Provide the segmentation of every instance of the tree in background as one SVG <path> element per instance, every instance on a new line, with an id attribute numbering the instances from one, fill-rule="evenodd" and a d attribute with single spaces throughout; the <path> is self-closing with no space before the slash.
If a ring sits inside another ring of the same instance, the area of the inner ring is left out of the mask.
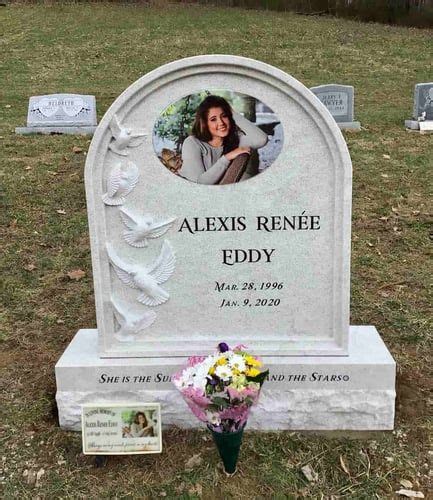
<path id="1" fill-rule="evenodd" d="M 205 97 L 211 93 L 208 91 L 204 91 L 197 94 L 190 95 L 183 98 L 172 104 L 166 108 L 158 120 L 155 126 L 155 132 L 160 138 L 169 140 L 175 142 L 175 153 L 180 154 L 183 142 L 187 138 L 191 131 L 191 127 L 194 120 L 196 109 Z"/>

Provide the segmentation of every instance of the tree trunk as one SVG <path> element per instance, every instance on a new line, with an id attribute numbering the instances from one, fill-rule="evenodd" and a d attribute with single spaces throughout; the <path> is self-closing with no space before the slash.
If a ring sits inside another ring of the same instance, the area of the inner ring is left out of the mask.
<path id="1" fill-rule="evenodd" d="M 245 96 L 244 103 L 245 117 L 254 124 L 256 121 L 256 99 L 249 96 Z M 249 163 L 250 163 L 250 167 L 248 170 L 254 175 L 258 174 L 259 160 L 259 156 L 257 150 L 252 150 L 252 151 Z"/>

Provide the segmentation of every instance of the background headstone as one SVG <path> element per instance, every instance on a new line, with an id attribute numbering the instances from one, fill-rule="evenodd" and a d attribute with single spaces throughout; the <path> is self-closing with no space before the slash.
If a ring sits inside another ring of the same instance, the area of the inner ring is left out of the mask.
<path id="1" fill-rule="evenodd" d="M 36 96 L 30 97 L 29 102 L 27 120 L 27 127 L 17 128 L 16 133 L 25 135 L 35 133 L 41 133 L 92 134 L 96 128 L 97 124 L 95 96 L 89 95 L 67 94 L 50 94 L 52 95 Z"/>
<path id="2" fill-rule="evenodd" d="M 354 87 L 352 86 L 335 84 L 328 84 L 309 88 L 328 110 L 336 121 L 340 128 L 345 129 L 360 130 L 360 122 L 354 121 Z"/>
<path id="3" fill-rule="evenodd" d="M 420 130 L 420 121 L 433 121 L 433 81 L 428 83 L 420 83 L 416 84 L 414 90 L 413 115 L 411 120 L 405 120 L 405 127 L 411 130 Z M 431 127 L 425 127 L 426 131 L 431 129 Z"/>

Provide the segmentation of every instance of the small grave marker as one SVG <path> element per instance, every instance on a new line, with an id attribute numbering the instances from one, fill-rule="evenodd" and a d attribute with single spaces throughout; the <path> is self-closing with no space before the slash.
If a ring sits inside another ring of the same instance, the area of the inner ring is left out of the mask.
<path id="1" fill-rule="evenodd" d="M 416 130 L 424 133 L 433 131 L 433 82 L 427 83 L 419 83 L 415 85 L 414 92 L 413 114 L 411 120 L 405 120 L 405 127 L 410 130 Z"/>
<path id="2" fill-rule="evenodd" d="M 70 134 L 93 135 L 97 125 L 96 108 L 96 103 L 95 96 L 89 95 L 65 94 L 50 94 L 52 95 L 36 96 L 30 97 L 29 101 L 27 121 L 27 127 L 16 127 L 16 133 L 21 135 L 38 134 Z"/>
<path id="3" fill-rule="evenodd" d="M 328 110 L 331 114 L 341 129 L 360 130 L 360 123 L 354 120 L 354 87 L 352 86 L 335 84 L 328 84 L 309 88 Z"/>

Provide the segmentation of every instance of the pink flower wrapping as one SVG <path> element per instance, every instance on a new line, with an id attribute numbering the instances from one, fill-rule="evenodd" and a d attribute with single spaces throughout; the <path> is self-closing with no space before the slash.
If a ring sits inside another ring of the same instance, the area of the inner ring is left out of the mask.
<path id="1" fill-rule="evenodd" d="M 225 342 L 218 344 L 219 352 L 206 357 L 200 356 L 193 356 L 188 359 L 186 368 L 173 376 L 173 381 L 196 418 L 205 423 L 213 431 L 223 433 L 234 432 L 244 427 L 247 421 L 251 407 L 257 402 L 260 393 L 260 389 L 268 373 L 257 368 L 262 364 L 259 360 L 243 350 L 245 346 L 239 345 L 231 351 Z"/>
<path id="2" fill-rule="evenodd" d="M 187 362 L 187 366 L 192 367 L 193 367 L 202 362 L 207 358 L 204 356 L 192 356 L 188 358 Z"/>

